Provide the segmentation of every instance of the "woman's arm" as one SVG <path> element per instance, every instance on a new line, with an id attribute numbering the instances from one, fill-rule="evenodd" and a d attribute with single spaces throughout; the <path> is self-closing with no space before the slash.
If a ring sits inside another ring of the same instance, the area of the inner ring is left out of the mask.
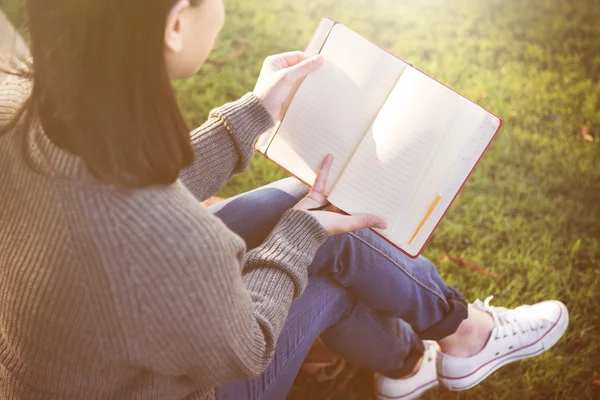
<path id="1" fill-rule="evenodd" d="M 195 152 L 195 160 L 192 166 L 182 172 L 181 181 L 194 195 L 198 200 L 203 201 L 217 193 L 233 175 L 244 171 L 248 166 L 252 158 L 255 142 L 258 136 L 272 127 L 274 123 L 272 116 L 253 93 L 248 93 L 238 101 L 230 103 L 211 111 L 207 122 L 191 133 L 192 144 Z"/>
<path id="2" fill-rule="evenodd" d="M 309 211 L 314 208 L 321 209 L 327 203 L 323 193 L 332 159 L 328 156 L 309 195 L 284 215 L 262 245 L 246 253 L 244 241 L 204 207 L 181 185 L 155 188 L 123 195 L 124 203 L 109 208 L 120 211 L 111 218 L 111 226 L 117 227 L 114 233 L 119 256 L 107 267 L 119 275 L 111 281 L 116 285 L 121 284 L 118 290 L 112 287 L 110 293 L 116 300 L 126 335 L 127 352 L 133 358 L 128 361 L 166 376 L 187 376 L 196 385 L 214 386 L 245 377 L 258 375 L 267 367 L 274 353 L 276 342 L 286 320 L 292 300 L 301 294 L 307 283 L 307 268 L 321 244 L 331 235 L 369 227 L 385 228 L 386 223 L 373 216 L 350 216 L 324 211 Z"/>
<path id="3" fill-rule="evenodd" d="M 29 58 L 30 54 L 28 49 L 18 32 L 15 29 L 4 13 L 0 9 L 0 83 L 6 78 L 5 72 L 15 68 L 14 62 L 19 60 L 21 58 Z"/>
<path id="4" fill-rule="evenodd" d="M 246 95 L 242 99 L 211 111 L 209 121 L 192 133 L 192 141 L 196 156 L 194 164 L 182 173 L 181 179 L 184 184 L 199 200 L 203 201 L 216 193 L 229 179 L 232 175 L 243 172 L 248 166 L 252 158 L 255 142 L 258 136 L 273 126 L 275 120 L 280 119 L 283 104 L 288 98 L 297 83 L 322 65 L 323 57 L 308 58 L 304 52 L 291 52 L 268 57 L 264 63 L 254 91 Z"/>
<path id="5" fill-rule="evenodd" d="M 302 292 L 307 282 L 307 268 L 321 244 L 326 240 L 327 234 L 317 220 L 304 210 L 288 210 L 262 245 L 246 254 L 243 241 L 193 199 L 181 194 L 170 199 L 150 215 L 128 216 L 127 225 L 119 229 L 119 243 L 126 246 L 121 266 L 112 266 L 126 275 L 126 279 L 116 279 L 125 286 L 112 294 L 117 296 L 117 308 L 128 307 L 122 314 L 127 351 L 131 358 L 128 362 L 166 376 L 184 376 L 190 378 L 194 385 L 213 386 L 262 373 L 272 358 L 276 342 L 286 320 L 292 300 Z"/>

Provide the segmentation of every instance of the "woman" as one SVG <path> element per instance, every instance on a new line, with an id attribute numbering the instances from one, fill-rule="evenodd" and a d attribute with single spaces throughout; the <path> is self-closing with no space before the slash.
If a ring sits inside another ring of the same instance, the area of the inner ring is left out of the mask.
<path id="1" fill-rule="evenodd" d="M 0 204 L 0 399 L 74 400 L 79 399 L 284 399 L 312 342 L 319 336 L 326 345 L 349 360 L 376 371 L 379 398 L 413 398 L 439 382 L 456 391 L 472 387 L 505 363 L 539 354 L 557 342 L 569 323 L 566 307 L 556 300 L 510 310 L 479 302 L 469 306 L 460 293 L 444 283 L 429 260 L 407 258 L 365 228 L 385 226 L 385 221 L 373 216 L 343 216 L 328 206 L 323 191 L 331 158 L 325 162 L 310 194 L 294 180 L 284 180 L 206 209 L 201 203 L 249 165 L 256 138 L 275 123 L 294 82 L 320 67 L 323 59 L 297 52 L 268 57 L 254 90 L 235 102 L 213 110 L 207 122 L 189 135 L 175 100 L 170 81 L 192 76 L 206 59 L 223 22 L 222 0 L 27 0 L 33 67 L 28 76 L 10 78 L 0 87 Z"/>

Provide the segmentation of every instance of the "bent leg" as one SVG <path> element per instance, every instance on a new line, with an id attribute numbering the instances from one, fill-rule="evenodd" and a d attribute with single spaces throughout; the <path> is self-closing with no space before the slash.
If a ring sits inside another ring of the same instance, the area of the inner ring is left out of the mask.
<path id="1" fill-rule="evenodd" d="M 410 331 L 410 326 L 400 333 L 395 327 L 386 323 L 385 319 L 377 316 L 367 307 L 359 303 L 343 288 L 324 276 L 312 275 L 304 293 L 293 303 L 285 325 L 276 345 L 275 356 L 264 373 L 260 377 L 242 380 L 217 388 L 217 400 L 258 399 L 279 400 L 285 398 L 307 354 L 317 337 L 321 334 L 326 344 L 333 350 L 348 360 L 369 369 L 382 372 L 394 370 L 404 366 L 408 373 L 413 368 L 422 352 L 419 347 L 421 342 Z"/>
<path id="2" fill-rule="evenodd" d="M 422 339 L 438 340 L 453 333 L 468 313 L 467 302 L 457 290 L 446 285 L 433 264 L 423 257 L 411 259 L 368 229 L 329 238 L 318 252 L 308 272 L 312 274 L 325 274 L 346 288 L 364 304 L 381 314 L 402 319 L 412 326 Z M 235 197 L 211 207 L 212 211 L 245 240 L 249 249 L 260 245 L 279 220 L 282 214 L 306 194 L 309 190 L 294 178 L 288 178 Z"/>
<path id="3" fill-rule="evenodd" d="M 309 189 L 295 178 L 287 178 L 236 196 L 210 206 L 208 210 L 221 219 L 231 230 L 235 232 L 245 240 L 248 249 L 253 249 L 261 244 L 279 221 L 283 213 L 294 206 L 297 202 L 307 194 Z"/>
<path id="4" fill-rule="evenodd" d="M 309 282 L 303 294 L 293 303 L 281 334 L 277 341 L 275 355 L 273 359 L 263 374 L 256 378 L 241 380 L 216 389 L 217 400 L 230 400 L 245 399 L 249 400 L 264 399 L 280 400 L 285 398 L 310 348 L 321 332 L 351 311 L 354 305 L 354 300 L 347 291 L 335 284 L 325 277 L 312 277 Z"/>
<path id="5" fill-rule="evenodd" d="M 398 250 L 370 230 L 362 230 L 346 234 L 332 237 L 319 249 L 311 267 L 328 276 L 346 288 L 368 306 L 382 314 L 400 318 L 410 324 L 415 332 L 424 340 L 439 340 L 453 333 L 467 316 L 468 312 L 467 302 L 458 290 L 445 284 L 434 265 L 424 257 L 413 259 Z"/>

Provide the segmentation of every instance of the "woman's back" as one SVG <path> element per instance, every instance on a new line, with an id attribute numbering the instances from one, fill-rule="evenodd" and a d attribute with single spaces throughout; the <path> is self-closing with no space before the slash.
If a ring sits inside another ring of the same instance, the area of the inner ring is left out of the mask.
<path id="1" fill-rule="evenodd" d="M 19 388 L 19 381 L 38 381 L 41 388 L 48 385 L 60 385 L 60 379 L 56 379 L 51 372 L 59 369 L 49 367 L 54 360 L 68 362 L 73 354 L 66 354 L 64 350 L 86 347 L 93 351 L 93 344 L 70 340 L 72 334 L 93 341 L 94 335 L 86 302 L 86 288 L 79 285 L 78 273 L 69 244 L 66 214 L 58 215 L 59 200 L 56 191 L 49 181 L 38 175 L 32 167 L 44 165 L 45 159 L 32 148 L 26 147 L 32 137 L 18 134 L 13 130 L 0 137 L 0 205 L 0 328 L 0 380 L 7 380 L 13 383 L 8 393 L 0 393 L 1 398 L 14 398 L 27 388 Z M 28 90 L 27 84 L 10 77 L 0 88 L 0 112 L 1 124 L 5 125 L 15 113 Z M 65 314 L 56 314 L 59 309 L 65 310 Z M 79 324 L 67 324 L 77 320 Z M 57 347 L 57 342 L 65 345 Z"/>
<path id="2" fill-rule="evenodd" d="M 178 358 L 187 353 L 207 369 L 218 368 L 222 360 L 211 361 L 210 353 L 221 333 L 211 331 L 223 324 L 209 321 L 228 316 L 210 296 L 198 296 L 189 308 L 178 303 L 177 293 L 210 291 L 201 286 L 213 282 L 210 265 L 197 262 L 193 259 L 210 259 L 210 251 L 224 245 L 244 251 L 244 243 L 221 226 L 179 182 L 170 186 L 133 190 L 98 184 L 87 172 L 80 159 L 55 147 L 38 127 L 25 132 L 12 129 L 0 137 L 0 277 L 0 382 L 12 382 L 8 386 L 0 385 L 0 398 L 35 398 L 41 400 L 85 398 L 183 398 L 192 392 L 197 382 L 177 376 Z M 0 87 L 0 125 L 6 125 L 30 90 L 27 82 L 11 78 Z M 160 340 L 173 332 L 174 341 L 191 332 L 196 333 L 194 348 L 184 348 L 190 339 L 176 343 L 162 355 L 158 353 L 165 346 Z M 196 268 L 196 276 L 177 277 L 182 268 Z M 151 368 L 161 363 L 164 373 Z M 201 389 L 193 398 L 203 398 Z M 179 255 L 172 250 L 176 246 L 180 247 Z M 203 232 L 210 236 L 203 241 Z"/>

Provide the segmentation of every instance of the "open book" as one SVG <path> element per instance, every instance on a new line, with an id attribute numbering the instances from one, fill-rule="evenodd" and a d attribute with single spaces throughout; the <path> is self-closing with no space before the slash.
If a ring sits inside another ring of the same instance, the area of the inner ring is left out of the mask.
<path id="1" fill-rule="evenodd" d="M 300 84 L 287 106 L 285 116 L 279 125 L 258 140 L 257 150 L 307 184 L 312 184 L 325 156 L 331 152 L 334 158 L 325 193 L 331 203 L 348 213 L 369 213 L 379 215 L 388 222 L 388 229 L 375 231 L 411 257 L 418 255 L 501 125 L 500 119 L 398 58 L 386 52 L 343 25 L 325 17 L 321 22 L 307 49 L 310 54 L 322 53 L 325 57 L 324 65 Z"/>

